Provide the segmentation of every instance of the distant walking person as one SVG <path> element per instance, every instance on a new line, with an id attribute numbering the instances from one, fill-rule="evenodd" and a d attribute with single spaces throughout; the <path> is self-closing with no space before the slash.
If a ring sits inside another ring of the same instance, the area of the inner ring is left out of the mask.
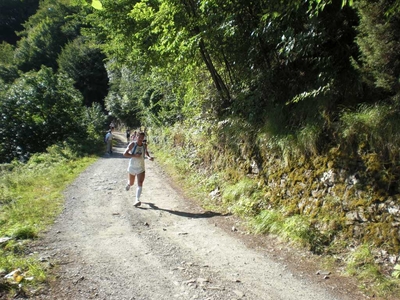
<path id="1" fill-rule="evenodd" d="M 127 129 L 126 132 L 127 143 L 129 144 L 130 142 L 130 129 Z"/>
<path id="2" fill-rule="evenodd" d="M 112 154 L 112 145 L 113 135 L 114 127 L 112 127 L 108 132 L 105 138 L 105 139 L 107 146 L 107 153 Z"/>
<path id="3" fill-rule="evenodd" d="M 137 141 L 131 142 L 126 149 L 123 155 L 130 158 L 129 163 L 128 170 L 128 182 L 126 186 L 126 190 L 129 191 L 130 187 L 134 185 L 135 177 L 137 177 L 136 199 L 134 204 L 135 208 L 141 205 L 140 198 L 142 190 L 143 183 L 145 178 L 145 157 L 149 158 L 149 160 L 153 160 L 148 151 L 147 146 L 143 142 L 145 135 L 143 132 L 140 132 L 137 137 Z"/>
<path id="4" fill-rule="evenodd" d="M 131 135 L 131 138 L 132 142 L 136 142 L 137 140 L 137 131 L 133 131 L 135 132 Z"/>

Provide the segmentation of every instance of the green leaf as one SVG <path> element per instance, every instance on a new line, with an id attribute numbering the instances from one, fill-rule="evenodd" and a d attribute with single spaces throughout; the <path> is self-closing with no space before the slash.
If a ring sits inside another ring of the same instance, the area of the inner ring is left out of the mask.
<path id="1" fill-rule="evenodd" d="M 397 263 L 394 267 L 394 271 L 392 273 L 392 277 L 396 278 L 400 278 L 400 265 L 398 264 Z"/>
<path id="2" fill-rule="evenodd" d="M 92 0 L 92 7 L 98 10 L 103 10 L 103 8 L 102 3 L 98 0 Z"/>

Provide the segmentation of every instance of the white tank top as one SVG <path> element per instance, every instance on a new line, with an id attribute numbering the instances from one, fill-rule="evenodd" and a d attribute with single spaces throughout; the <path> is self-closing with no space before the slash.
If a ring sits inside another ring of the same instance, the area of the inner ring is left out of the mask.
<path id="1" fill-rule="evenodd" d="M 141 154 L 141 156 L 139 157 L 134 157 L 130 158 L 129 167 L 132 167 L 136 169 L 143 169 L 144 171 L 145 161 L 145 145 L 143 144 L 140 146 L 135 143 L 135 144 L 131 152 L 131 154 Z"/>

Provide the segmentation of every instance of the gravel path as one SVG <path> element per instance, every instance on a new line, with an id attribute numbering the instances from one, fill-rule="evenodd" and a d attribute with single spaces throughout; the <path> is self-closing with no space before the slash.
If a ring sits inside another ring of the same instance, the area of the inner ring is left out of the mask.
<path id="1" fill-rule="evenodd" d="M 142 300 L 185 299 L 285 299 L 302 300 L 365 299 L 350 285 L 341 285 L 344 281 L 333 274 L 328 279 L 316 274 L 316 270 L 309 264 L 306 255 L 293 259 L 302 265 L 293 266 L 284 258 L 293 253 L 281 246 L 278 250 L 271 245 L 248 243 L 252 238 L 239 230 L 230 231 L 235 222 L 233 217 L 205 211 L 183 196 L 170 183 L 167 176 L 157 163 L 146 160 L 146 175 L 142 195 L 142 206 L 138 208 L 133 207 L 136 186 L 125 192 L 128 159 L 121 156 L 125 145 L 121 143 L 111 156 L 104 156 L 86 170 L 65 192 L 65 208 L 54 225 L 38 243 L 36 251 L 55 265 L 53 269 L 56 278 L 49 288 L 34 299 L 138 299 Z"/>

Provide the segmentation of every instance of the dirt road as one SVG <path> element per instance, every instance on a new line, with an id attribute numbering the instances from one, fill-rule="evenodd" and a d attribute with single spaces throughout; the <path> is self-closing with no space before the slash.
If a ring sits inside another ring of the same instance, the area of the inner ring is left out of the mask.
<path id="1" fill-rule="evenodd" d="M 233 217 L 205 211 L 181 195 L 169 182 L 166 175 L 156 163 L 146 160 L 146 177 L 142 194 L 142 206 L 138 208 L 133 207 L 135 187 L 125 192 L 128 160 L 122 156 L 125 145 L 121 142 L 110 157 L 104 156 L 89 168 L 65 191 L 66 201 L 64 210 L 54 225 L 38 243 L 37 250 L 42 258 L 51 262 L 56 266 L 53 271 L 58 278 L 45 293 L 35 299 L 137 299 L 142 300 L 185 299 L 291 299 L 302 300 L 365 299 L 348 285 L 342 286 L 340 281 L 334 273 L 324 279 L 324 275 L 318 275 L 312 265 L 307 264 L 307 257 L 290 255 L 292 262 L 287 261 L 288 253 L 285 249 L 268 246 L 250 247 L 250 237 L 239 230 L 235 231 L 228 230 L 235 225 Z M 301 270 L 301 264 L 309 268 Z M 299 263 L 293 266 L 293 259 Z"/>

